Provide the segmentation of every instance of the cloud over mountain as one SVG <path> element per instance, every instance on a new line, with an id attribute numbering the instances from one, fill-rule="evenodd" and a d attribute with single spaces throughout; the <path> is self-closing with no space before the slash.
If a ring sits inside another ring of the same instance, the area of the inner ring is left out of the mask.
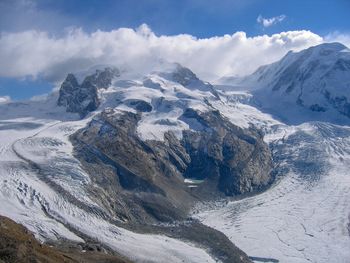
<path id="1" fill-rule="evenodd" d="M 11 100 L 9 96 L 0 96 L 0 104 L 3 103 L 9 102 Z"/>
<path id="2" fill-rule="evenodd" d="M 163 35 L 157 36 L 147 25 L 143 24 L 136 29 L 122 28 L 110 31 L 97 31 L 90 33 L 85 32 L 81 29 L 72 29 L 62 36 L 57 36 L 41 31 L 33 30 L 9 33 L 2 33 L 0 37 L 0 76 L 5 77 L 41 76 L 52 81 L 60 80 L 67 72 L 81 70 L 95 64 L 110 64 L 118 66 L 128 66 L 140 71 L 149 70 L 160 61 L 178 62 L 194 70 L 200 77 L 209 80 L 225 75 L 241 75 L 250 73 L 263 64 L 274 62 L 283 56 L 289 50 L 300 50 L 323 42 L 324 38 L 307 30 L 283 32 L 269 36 L 265 35 L 250 37 L 243 32 L 237 32 L 231 35 L 227 35 L 201 39 L 187 34 L 169 36 Z"/>

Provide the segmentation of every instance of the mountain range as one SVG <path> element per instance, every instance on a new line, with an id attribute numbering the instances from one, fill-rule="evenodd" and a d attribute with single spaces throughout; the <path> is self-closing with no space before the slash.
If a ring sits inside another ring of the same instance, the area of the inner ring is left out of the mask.
<path id="1" fill-rule="evenodd" d="M 111 66 L 102 66 L 92 71 L 68 74 L 58 89 L 44 98 L 0 104 L 0 214 L 22 224 L 26 229 L 5 218 L 1 218 L 0 229 L 6 238 L 0 238 L 0 259 L 11 262 L 33 259 L 42 262 L 57 262 L 58 258 L 69 257 L 72 262 L 89 262 L 85 254 L 102 262 L 346 262 L 350 255 L 344 248 L 350 243 L 347 223 L 350 210 L 347 200 L 349 191 L 347 171 L 350 163 L 350 49 L 339 43 L 326 43 L 298 52 L 289 52 L 280 61 L 261 67 L 251 75 L 241 78 L 226 77 L 219 80 L 222 85 L 214 85 L 200 79 L 189 69 L 177 63 L 168 63 L 159 70 L 141 74 Z M 40 241 L 52 246 L 41 249 L 33 237 L 27 234 L 28 229 Z M 26 253 L 18 254 L 19 247 L 26 247 Z M 330 226 L 335 216 L 341 219 Z M 15 230 L 8 234 L 8 224 Z M 57 259 L 43 260 L 43 255 Z"/>

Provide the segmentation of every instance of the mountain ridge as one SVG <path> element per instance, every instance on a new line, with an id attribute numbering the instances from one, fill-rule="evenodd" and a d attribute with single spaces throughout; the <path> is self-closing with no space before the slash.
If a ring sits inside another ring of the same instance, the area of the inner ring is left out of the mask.
<path id="1" fill-rule="evenodd" d="M 253 95 L 258 104 L 263 108 L 269 109 L 278 114 L 284 115 L 285 119 L 297 123 L 308 120 L 326 120 L 336 123 L 349 123 L 350 119 L 350 51 L 345 45 L 336 42 L 334 43 L 325 43 L 297 52 L 290 51 L 280 60 L 272 64 L 261 66 L 251 75 L 241 78 L 231 79 L 231 83 L 242 87 L 246 87 Z M 225 80 L 230 82 L 230 78 Z"/>

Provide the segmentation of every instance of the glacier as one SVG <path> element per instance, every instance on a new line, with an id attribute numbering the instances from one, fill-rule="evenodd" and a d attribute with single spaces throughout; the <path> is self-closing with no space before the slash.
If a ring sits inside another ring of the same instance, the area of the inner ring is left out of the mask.
<path id="1" fill-rule="evenodd" d="M 258 262 L 348 262 L 350 258 L 350 238 L 349 234 L 350 192 L 350 127 L 317 121 L 307 122 L 300 125 L 287 125 L 277 121 L 271 115 L 260 112 L 255 108 L 240 102 L 243 93 L 235 92 L 230 92 L 228 101 L 234 101 L 234 105 L 230 109 L 229 115 L 237 118 L 236 122 L 246 126 L 253 123 L 264 131 L 265 141 L 269 143 L 275 157 L 279 172 L 277 180 L 270 189 L 260 194 L 242 199 L 199 205 L 193 212 L 193 216 L 205 224 L 221 231 L 237 244 L 250 256 Z M 248 93 L 243 101 L 247 101 L 252 96 Z"/>

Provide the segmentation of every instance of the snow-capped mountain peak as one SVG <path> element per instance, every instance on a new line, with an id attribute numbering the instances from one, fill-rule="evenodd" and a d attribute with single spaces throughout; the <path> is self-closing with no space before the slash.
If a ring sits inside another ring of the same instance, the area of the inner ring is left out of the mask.
<path id="1" fill-rule="evenodd" d="M 232 79 L 235 85 L 245 86 L 254 93 L 255 97 L 263 107 L 272 109 L 285 115 L 286 119 L 293 120 L 300 117 L 308 119 L 322 119 L 330 121 L 343 122 L 350 119 L 350 56 L 349 49 L 341 43 L 326 43 L 309 48 L 299 52 L 288 52 L 281 60 L 269 65 L 262 66 L 251 75 L 240 79 Z M 307 115 L 301 116 L 294 111 L 292 115 L 299 115 L 297 116 L 286 116 L 290 107 L 294 109 L 305 111 Z M 289 105 L 285 111 L 286 105 Z"/>

